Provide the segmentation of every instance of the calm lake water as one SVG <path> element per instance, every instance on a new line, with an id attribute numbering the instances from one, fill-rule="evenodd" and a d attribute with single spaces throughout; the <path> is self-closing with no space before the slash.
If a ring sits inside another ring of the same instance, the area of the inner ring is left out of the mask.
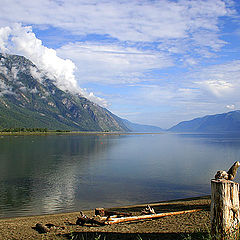
<path id="1" fill-rule="evenodd" d="M 210 194 L 210 180 L 218 169 L 228 169 L 233 162 L 240 159 L 240 135 L 204 134 L 154 134 L 150 135 L 111 135 L 97 136 L 93 135 L 85 136 L 78 135 L 48 136 L 36 136 L 0 137 L 0 217 L 31 215 L 61 212 L 77 211 L 99 207 L 107 207 L 132 204 L 152 202 Z M 239 183 L 239 177 L 235 180 Z"/>

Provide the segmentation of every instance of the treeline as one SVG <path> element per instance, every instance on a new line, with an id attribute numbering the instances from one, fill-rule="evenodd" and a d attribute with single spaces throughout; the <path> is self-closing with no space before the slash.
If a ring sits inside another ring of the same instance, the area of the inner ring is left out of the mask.
<path id="1" fill-rule="evenodd" d="M 0 132 L 48 132 L 48 129 L 46 128 L 2 128 L 4 129 L 0 129 Z"/>
<path id="2" fill-rule="evenodd" d="M 69 130 L 50 130 L 53 132 L 61 133 L 66 132 L 72 132 Z"/>
<path id="3" fill-rule="evenodd" d="M 13 133 L 26 132 L 54 132 L 58 133 L 71 132 L 70 130 L 49 130 L 46 128 L 3 128 L 1 129 L 0 127 L 0 132 L 9 132 Z"/>

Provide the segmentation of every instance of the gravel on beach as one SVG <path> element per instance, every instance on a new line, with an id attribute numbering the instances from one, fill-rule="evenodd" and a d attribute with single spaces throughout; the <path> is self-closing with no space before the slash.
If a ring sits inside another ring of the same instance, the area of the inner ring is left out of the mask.
<path id="1" fill-rule="evenodd" d="M 168 239 L 203 239 L 203 237 L 208 235 L 210 230 L 210 196 L 206 196 L 204 197 L 178 200 L 149 204 L 150 206 L 154 208 L 156 213 L 169 212 L 196 209 L 201 209 L 201 211 L 165 217 L 152 220 L 148 220 L 110 225 L 102 226 L 83 226 L 75 225 L 79 212 L 54 214 L 48 215 L 10 218 L 0 219 L 0 240 L 8 240 L 12 239 L 16 240 L 25 239 L 73 239 L 77 240 L 104 239 L 131 239 L 135 240 Z M 138 205 L 114 208 L 111 208 L 112 211 L 118 211 L 130 213 L 137 215 L 145 208 L 147 204 L 143 205 Z M 47 233 L 40 233 L 34 229 L 37 223 L 46 224 L 52 224 L 56 226 L 54 229 Z M 92 217 L 95 211 L 91 210 L 92 211 L 83 211 L 87 216 Z M 72 226 L 69 222 L 74 223 Z"/>

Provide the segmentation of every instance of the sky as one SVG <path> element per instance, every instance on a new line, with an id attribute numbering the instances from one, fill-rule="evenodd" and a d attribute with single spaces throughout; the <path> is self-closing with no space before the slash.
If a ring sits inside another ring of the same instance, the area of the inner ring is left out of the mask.
<path id="1" fill-rule="evenodd" d="M 121 117 L 137 123 L 154 125 L 164 128 L 168 128 L 182 121 L 206 115 L 226 112 L 240 109 L 240 1 L 235 0 L 105 0 L 0 0 L 0 51 L 5 53 L 22 55 L 28 58 L 41 69 L 56 79 L 56 85 L 62 89 L 81 94 L 111 111 Z"/>

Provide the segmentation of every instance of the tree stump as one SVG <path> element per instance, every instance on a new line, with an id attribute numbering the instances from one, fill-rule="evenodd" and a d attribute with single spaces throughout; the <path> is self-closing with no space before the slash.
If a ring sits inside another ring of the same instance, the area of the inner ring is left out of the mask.
<path id="1" fill-rule="evenodd" d="M 237 240 L 239 235 L 239 222 L 240 218 L 239 209 L 239 184 L 229 180 L 221 179 L 215 180 L 211 180 L 211 231 L 212 239 L 217 240 L 224 240 L 226 239 Z"/>

